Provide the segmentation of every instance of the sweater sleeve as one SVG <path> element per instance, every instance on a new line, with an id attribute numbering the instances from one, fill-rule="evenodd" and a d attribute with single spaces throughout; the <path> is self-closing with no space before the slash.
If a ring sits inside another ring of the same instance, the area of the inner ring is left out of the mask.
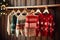
<path id="1" fill-rule="evenodd" d="M 9 21 L 9 17 L 8 15 L 7 24 L 7 32 L 9 36 L 10 34 L 10 26 Z"/>
<path id="2" fill-rule="evenodd" d="M 16 25 L 17 17 L 14 15 L 13 15 L 11 23 L 11 34 L 15 34 Z"/>

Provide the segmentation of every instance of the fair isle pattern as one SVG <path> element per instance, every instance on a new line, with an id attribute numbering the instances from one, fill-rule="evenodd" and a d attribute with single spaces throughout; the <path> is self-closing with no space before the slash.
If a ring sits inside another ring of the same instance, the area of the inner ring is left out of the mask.
<path id="1" fill-rule="evenodd" d="M 36 29 L 40 28 L 39 27 L 39 21 L 38 16 L 33 15 L 31 14 L 32 15 L 27 15 L 26 19 L 25 28 L 25 35 L 28 36 L 36 36 Z"/>
<path id="2" fill-rule="evenodd" d="M 48 35 L 48 32 L 51 33 L 49 34 L 51 38 L 52 37 L 52 34 L 54 29 L 54 20 L 53 20 L 53 17 L 52 14 L 46 14 L 45 16 L 44 14 L 41 15 L 40 13 L 40 16 L 39 16 L 40 18 L 39 18 L 40 20 L 39 21 L 40 21 L 40 26 L 41 26 L 42 34 L 43 36 L 47 36 Z M 48 30 L 50 30 L 48 31 Z M 50 32 L 49 31 L 50 31 Z"/>

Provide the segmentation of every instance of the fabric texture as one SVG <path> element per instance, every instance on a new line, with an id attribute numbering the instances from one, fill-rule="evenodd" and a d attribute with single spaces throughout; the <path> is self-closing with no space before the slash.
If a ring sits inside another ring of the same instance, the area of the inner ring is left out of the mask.
<path id="1" fill-rule="evenodd" d="M 40 14 L 39 17 L 40 17 L 39 20 L 39 25 L 41 26 L 41 30 L 42 36 L 46 36 L 50 35 L 51 38 L 54 26 L 53 23 L 54 25 L 53 16 L 52 14 Z"/>
<path id="2" fill-rule="evenodd" d="M 15 34 L 16 25 L 17 17 L 14 15 L 13 15 L 11 23 L 11 34 Z"/>
<path id="3" fill-rule="evenodd" d="M 36 31 L 39 27 L 39 20 L 37 15 L 33 15 L 32 13 L 26 16 L 26 18 L 25 29 L 26 29 L 25 32 L 28 33 L 29 33 L 30 36 L 37 36 L 36 35 Z M 32 30 L 33 28 L 33 33 L 31 32 Z M 30 29 L 30 30 L 29 31 L 29 29 Z M 26 35 L 27 35 L 28 34 L 26 34 Z M 34 35 L 34 34 L 35 34 L 35 35 Z"/>
<path id="4" fill-rule="evenodd" d="M 11 34 L 10 30 L 11 32 L 11 25 L 12 17 L 14 13 L 10 13 L 7 18 L 7 31 L 9 36 Z M 11 14 L 12 14 L 12 15 L 11 16 Z"/>
<path id="5" fill-rule="evenodd" d="M 19 30 L 20 35 L 24 36 L 24 30 L 26 19 L 26 15 L 19 15 L 17 18 L 17 20 L 16 29 Z"/>

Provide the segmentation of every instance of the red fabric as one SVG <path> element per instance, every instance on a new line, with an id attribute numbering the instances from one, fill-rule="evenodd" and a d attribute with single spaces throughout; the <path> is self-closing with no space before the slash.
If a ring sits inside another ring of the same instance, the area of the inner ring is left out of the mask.
<path id="1" fill-rule="evenodd" d="M 27 16 L 26 19 L 26 23 L 28 23 L 28 27 L 26 28 L 38 28 L 39 20 L 38 16 L 36 16 L 32 14 L 31 14 Z"/>
<path id="2" fill-rule="evenodd" d="M 52 38 L 53 37 L 54 25 L 55 24 L 53 19 L 53 15 L 50 15 L 49 26 L 50 26 L 49 31 L 50 29 L 50 37 Z"/>
<path id="3" fill-rule="evenodd" d="M 39 19 L 38 15 L 33 15 L 32 13 L 26 17 L 26 25 L 27 23 L 26 28 L 32 29 L 36 29 L 36 35 L 38 35 L 39 31 Z"/>
<path id="4" fill-rule="evenodd" d="M 50 14 L 45 14 L 47 15 L 43 14 L 40 14 L 39 17 L 39 24 L 41 28 L 42 32 L 41 30 L 42 34 L 42 36 L 48 36 L 48 31 L 49 33 L 48 29 L 49 27 L 50 33 L 50 38 L 52 35 L 53 30 L 52 30 L 54 26 L 53 25 L 53 16 Z"/>

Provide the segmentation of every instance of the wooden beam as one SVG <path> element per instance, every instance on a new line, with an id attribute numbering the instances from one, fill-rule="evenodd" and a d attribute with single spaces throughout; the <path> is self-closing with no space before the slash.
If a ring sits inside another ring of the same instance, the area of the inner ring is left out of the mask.
<path id="1" fill-rule="evenodd" d="M 50 5 L 45 5 L 33 6 L 23 6 L 11 7 L 6 7 L 6 9 L 15 9 L 26 8 L 38 8 L 47 7 L 45 6 L 50 7 L 56 7 L 60 6 L 60 4 L 54 4 Z"/>

